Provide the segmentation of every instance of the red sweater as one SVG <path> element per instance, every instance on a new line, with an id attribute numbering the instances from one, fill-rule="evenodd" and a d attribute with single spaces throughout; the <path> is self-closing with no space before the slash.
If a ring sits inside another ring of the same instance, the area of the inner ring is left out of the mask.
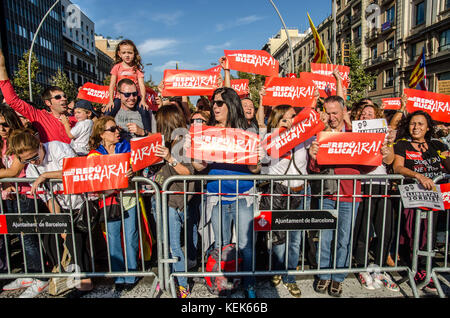
<path id="1" fill-rule="evenodd" d="M 51 113 L 45 110 L 39 110 L 19 98 L 15 92 L 10 80 L 4 80 L 0 82 L 0 89 L 1 89 L 7 104 L 12 108 L 30 121 L 39 133 L 41 142 L 45 143 L 51 141 L 58 141 L 70 144 L 71 140 L 67 135 L 64 125 Z M 69 117 L 70 126 L 73 127 L 76 123 L 76 119 L 73 117 Z"/>

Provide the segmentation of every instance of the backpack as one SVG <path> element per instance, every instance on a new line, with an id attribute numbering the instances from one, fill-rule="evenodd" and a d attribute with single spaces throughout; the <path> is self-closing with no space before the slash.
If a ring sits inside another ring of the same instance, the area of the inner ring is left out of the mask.
<path id="1" fill-rule="evenodd" d="M 205 277 L 207 289 L 214 295 L 223 296 L 228 294 L 235 290 L 240 284 L 240 277 L 222 276 L 211 276 L 209 277 Z M 236 271 L 236 246 L 234 243 L 226 245 L 222 249 L 222 259 L 220 263 L 220 271 L 228 272 L 232 272 Z M 219 248 L 213 248 L 207 252 L 206 272 L 219 272 Z M 242 258 L 239 252 L 238 257 L 238 263 L 237 270 L 240 271 L 242 263 Z"/>

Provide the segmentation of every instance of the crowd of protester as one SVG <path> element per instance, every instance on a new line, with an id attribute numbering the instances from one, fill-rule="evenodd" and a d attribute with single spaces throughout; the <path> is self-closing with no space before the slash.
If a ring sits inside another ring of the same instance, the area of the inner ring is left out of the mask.
<path id="1" fill-rule="evenodd" d="M 13 185 L 2 184 L 3 213 L 17 213 L 19 204 L 22 213 L 33 213 L 35 208 L 33 196 L 50 179 L 62 179 L 62 159 L 78 156 L 96 156 L 130 152 L 130 139 L 158 132 L 164 136 L 164 143 L 155 152 L 163 161 L 138 173 L 152 179 L 161 185 L 172 175 L 292 175 L 301 176 L 312 174 L 361 175 L 386 175 L 396 173 L 406 177 L 405 183 L 418 182 L 428 190 L 434 186 L 433 179 L 449 169 L 449 136 L 447 123 L 434 123 L 427 113 L 420 111 L 408 114 L 404 96 L 400 111 L 385 111 L 368 98 L 358 101 L 348 101 L 339 73 L 334 72 L 337 82 L 337 94 L 323 99 L 316 92 L 314 108 L 320 113 L 326 131 L 351 132 L 353 120 L 388 119 L 389 130 L 381 151 L 383 161 L 379 167 L 342 164 L 330 166 L 318 165 L 317 158 L 319 145 L 315 137 L 308 139 L 277 160 L 260 161 L 255 165 L 234 164 L 215 162 L 190 162 L 189 158 L 176 158 L 172 149 L 190 141 L 173 133 L 178 128 L 189 128 L 192 124 L 257 131 L 261 137 L 283 127 L 290 128 L 294 118 L 301 108 L 288 105 L 269 107 L 261 103 L 256 108 L 251 98 L 241 98 L 230 86 L 230 71 L 225 57 L 219 60 L 225 74 L 223 83 L 214 92 L 211 98 L 201 97 L 191 112 L 186 97 L 157 98 L 158 111 L 151 111 L 142 95 L 144 91 L 142 61 L 132 40 L 124 40 L 117 45 L 115 66 L 111 69 L 110 100 L 102 109 L 95 109 L 88 100 L 76 100 L 71 110 L 65 92 L 59 87 L 51 86 L 41 94 L 45 109 L 39 109 L 18 97 L 8 77 L 3 56 L 0 50 L 0 87 L 5 100 L 0 109 L 0 145 L 2 150 L 0 178 L 25 177 L 36 178 L 36 182 Z M 370 262 L 380 266 L 393 266 L 400 256 L 406 263 L 412 249 L 413 209 L 402 209 L 401 242 L 406 251 L 404 258 L 394 247 L 397 201 L 380 197 L 368 198 L 360 195 L 381 195 L 396 192 L 395 184 L 388 180 L 341 180 L 340 185 L 325 184 L 332 195 L 338 186 L 341 197 L 325 198 L 319 202 L 311 200 L 311 194 L 318 194 L 312 182 L 307 184 L 300 179 L 277 181 L 290 188 L 290 193 L 303 196 L 291 209 L 308 210 L 315 204 L 324 210 L 338 210 L 338 231 L 336 243 L 334 230 L 321 230 L 320 246 L 315 246 L 316 254 L 311 261 L 318 268 L 347 268 L 351 262 L 364 269 Z M 187 196 L 188 206 L 182 194 L 169 195 L 168 204 L 169 243 L 171 256 L 178 258 L 171 268 L 175 272 L 195 267 L 199 250 L 199 216 L 204 214 L 211 223 L 213 246 L 225 246 L 233 240 L 233 232 L 239 238 L 237 246 L 242 256 L 242 271 L 252 271 L 254 248 L 261 236 L 253 235 L 254 206 L 258 204 L 256 187 L 253 181 L 214 180 L 207 182 L 205 203 L 191 195 Z M 112 271 L 139 270 L 138 202 L 135 195 L 124 194 L 120 201 L 124 216 L 105 220 Z M 44 235 L 41 248 L 36 233 L 22 236 L 27 272 L 40 274 L 43 265 L 52 268 L 59 263 L 56 245 L 62 243 L 52 235 Z M 274 269 L 296 270 L 301 252 L 302 231 L 289 231 L 287 241 L 273 247 Z M 80 209 L 85 197 L 81 195 L 38 195 L 38 212 L 57 212 Z M 76 233 L 61 235 L 71 255 L 76 255 L 82 272 L 90 272 L 91 266 L 86 233 Z M 333 296 L 342 296 L 345 273 L 329 274 L 320 273 L 313 287 L 317 293 L 328 293 Z M 396 292 L 400 288 L 388 273 L 361 271 L 357 276 L 366 289 L 387 288 Z M 35 297 L 47 288 L 49 281 L 41 278 L 19 278 L 4 286 L 3 290 L 27 289 L 19 297 Z M 293 275 L 274 275 L 271 281 L 274 286 L 283 284 L 293 297 L 301 297 L 301 292 Z M 115 277 L 114 283 L 116 290 L 133 288 L 140 278 L 133 276 Z M 241 280 L 246 297 L 255 298 L 255 276 L 247 275 Z M 187 277 L 176 276 L 178 297 L 188 297 L 190 290 Z M 198 184 L 189 181 L 187 190 L 182 182 L 173 182 L 169 191 L 195 191 Z M 2 235 L 0 239 L 0 271 L 7 270 L 5 247 L 7 243 Z M 93 280 L 86 278 L 76 287 L 84 292 L 94 289 Z M 188 225 L 187 257 L 183 250 L 183 225 Z M 416 162 L 405 154 L 409 151 L 422 153 L 423 162 Z M 104 198 L 119 199 L 114 191 L 99 194 Z M 156 217 L 155 199 L 151 197 L 153 221 Z M 424 278 L 423 263 L 416 279 Z M 374 257 L 369 259 L 369 250 L 373 247 Z M 126 174 L 130 179 L 135 175 L 131 170 Z M 265 93 L 263 87 L 260 92 L 260 102 Z M 260 148 L 259 156 L 266 156 Z M 230 193 L 220 197 L 217 193 Z M 121 230 L 125 238 L 122 245 Z M 419 244 L 426 244 L 423 237 Z"/>

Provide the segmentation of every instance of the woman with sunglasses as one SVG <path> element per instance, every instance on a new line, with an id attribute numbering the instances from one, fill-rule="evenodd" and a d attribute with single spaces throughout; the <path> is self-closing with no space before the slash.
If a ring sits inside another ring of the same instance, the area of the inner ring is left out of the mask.
<path id="1" fill-rule="evenodd" d="M 211 116 L 209 112 L 202 110 L 197 110 L 199 111 L 195 111 L 191 116 L 190 124 L 192 125 L 195 124 L 206 125 L 209 121 Z"/>
<path id="2" fill-rule="evenodd" d="M 233 221 L 240 225 L 236 229 L 239 238 L 238 247 L 242 253 L 243 259 L 243 271 L 252 271 L 253 233 L 253 212 L 254 196 L 250 195 L 238 196 L 232 194 L 239 193 L 257 193 L 252 180 L 239 180 L 239 189 L 237 189 L 237 181 L 229 180 L 223 181 L 215 180 L 207 183 L 207 207 L 206 216 L 211 215 L 211 220 L 215 241 L 215 248 L 219 248 L 231 243 L 231 225 Z M 227 87 L 223 87 L 215 90 L 213 94 L 211 117 L 209 124 L 211 126 L 229 128 L 248 129 L 249 125 L 245 117 L 240 98 L 232 88 Z M 259 173 L 261 168 L 260 163 L 254 166 L 235 164 L 230 164 L 217 162 L 205 163 L 194 163 L 194 167 L 199 171 L 209 168 L 208 175 L 247 175 Z M 245 276 L 243 279 L 243 287 L 248 298 L 256 298 L 254 287 L 255 281 L 255 276 Z M 219 199 L 218 193 L 230 193 Z M 237 210 L 239 217 L 237 221 Z"/>
<path id="3" fill-rule="evenodd" d="M 115 219 L 106 221 L 106 232 L 112 271 L 126 271 L 122 244 L 121 228 L 124 227 L 123 236 L 123 246 L 126 251 L 126 256 L 128 271 L 136 271 L 138 267 L 137 257 L 138 259 L 139 237 L 138 232 L 137 205 L 138 203 L 134 194 L 123 194 L 121 203 L 124 211 L 123 218 Z M 90 149 L 88 156 L 105 155 L 126 153 L 131 151 L 130 143 L 125 139 L 121 140 L 118 127 L 113 117 L 109 116 L 105 116 L 100 118 L 94 123 L 93 130 L 89 143 Z M 138 283 L 138 278 L 134 276 L 115 277 L 115 287 L 117 291 L 128 290 L 133 288 Z M 112 193 L 105 194 L 105 203 L 108 204 L 108 197 L 114 196 L 118 201 L 121 198 L 113 191 L 107 191 Z M 133 174 L 130 168 L 127 175 L 130 179 Z M 99 201 L 104 201 L 102 196 Z"/>

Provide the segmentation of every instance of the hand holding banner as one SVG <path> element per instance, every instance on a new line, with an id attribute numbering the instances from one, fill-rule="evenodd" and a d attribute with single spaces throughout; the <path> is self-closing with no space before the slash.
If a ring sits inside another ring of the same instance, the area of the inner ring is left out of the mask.
<path id="1" fill-rule="evenodd" d="M 319 132 L 317 140 L 319 143 L 319 150 L 317 156 L 317 163 L 320 165 L 354 165 L 377 166 L 381 165 L 382 161 L 382 155 L 380 150 L 387 134 L 379 133 L 359 133 L 337 132 Z"/>
<path id="2" fill-rule="evenodd" d="M 348 88 L 349 84 L 349 79 L 350 67 L 342 65 L 337 65 L 321 63 L 311 63 L 311 73 L 324 75 L 331 76 L 334 78 L 333 73 L 335 68 L 337 68 L 340 75 L 342 79 L 342 83 L 345 88 Z"/>
<path id="3" fill-rule="evenodd" d="M 291 128 L 287 129 L 284 127 L 278 129 L 273 133 L 265 138 L 262 143 L 262 146 L 271 157 L 276 159 L 282 157 L 287 152 L 324 129 L 325 127 L 323 123 L 320 119 L 320 115 L 311 108 L 304 108 L 294 119 Z"/>
<path id="4" fill-rule="evenodd" d="M 399 110 L 401 107 L 401 98 L 399 97 L 395 98 L 382 98 L 382 109 L 387 110 Z"/>
<path id="5" fill-rule="evenodd" d="M 317 88 L 318 88 L 320 95 L 320 97 L 327 98 L 327 97 L 332 95 L 336 95 L 337 91 L 336 86 L 336 79 L 332 76 L 317 74 L 306 72 L 301 72 L 300 74 L 300 78 L 307 81 L 312 81 Z"/>
<path id="6" fill-rule="evenodd" d="M 181 70 L 164 70 L 164 90 L 161 92 L 162 96 L 195 96 L 204 95 L 211 96 L 216 88 L 218 88 L 218 83 L 219 73 L 212 71 Z"/>
<path id="7" fill-rule="evenodd" d="M 266 95 L 263 96 L 263 105 L 268 106 L 276 106 L 282 104 L 287 104 L 296 107 L 311 107 L 314 99 L 315 85 L 310 79 L 292 78 L 268 77 L 265 81 Z"/>
<path id="8" fill-rule="evenodd" d="M 140 138 L 134 138 L 130 140 L 131 150 L 131 160 L 132 170 L 135 172 L 143 169 L 149 166 L 163 161 L 162 158 L 155 155 L 156 147 L 159 145 L 163 145 L 163 137 L 160 133 L 156 133 L 146 137 Z"/>
<path id="9" fill-rule="evenodd" d="M 256 165 L 258 162 L 259 136 L 254 133 L 245 131 L 240 129 L 215 127 L 200 125 L 192 125 L 189 132 L 191 140 L 190 148 L 186 149 L 187 156 L 191 158 L 203 161 L 208 161 L 235 164 Z"/>
<path id="10" fill-rule="evenodd" d="M 227 57 L 230 69 L 250 73 L 276 77 L 279 73 L 279 62 L 270 55 L 267 51 L 261 50 L 224 50 L 225 56 Z"/>
<path id="11" fill-rule="evenodd" d="M 87 81 L 81 88 L 78 93 L 77 98 L 87 100 L 94 103 L 97 103 L 105 105 L 108 104 L 109 100 L 109 87 L 95 84 L 88 82 Z"/>
<path id="12" fill-rule="evenodd" d="M 129 169 L 130 153 L 103 155 L 87 157 L 64 158 L 63 163 L 63 180 L 64 194 L 76 194 L 126 188 L 128 187 L 128 179 L 126 175 Z"/>
<path id="13" fill-rule="evenodd" d="M 405 88 L 404 93 L 407 97 L 407 102 L 406 106 L 408 113 L 412 113 L 418 110 L 422 110 L 428 113 L 434 120 L 447 123 L 450 123 L 450 96 L 448 95 L 413 89 Z"/>

